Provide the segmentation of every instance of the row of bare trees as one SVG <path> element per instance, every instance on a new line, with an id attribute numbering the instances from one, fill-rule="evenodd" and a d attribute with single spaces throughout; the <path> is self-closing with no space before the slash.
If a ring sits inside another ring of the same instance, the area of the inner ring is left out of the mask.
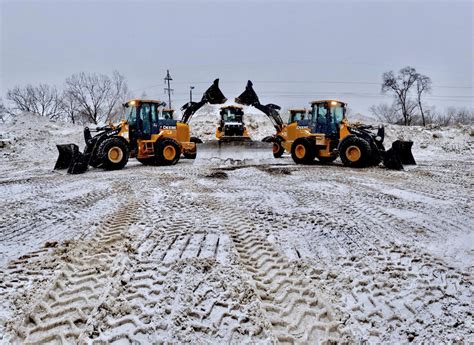
<path id="1" fill-rule="evenodd" d="M 6 97 L 7 104 L 0 103 L 2 113 L 14 115 L 24 112 L 28 112 L 54 120 L 68 121 L 74 123 L 91 123 L 108 122 L 120 109 L 120 105 L 126 100 L 129 95 L 128 87 L 124 76 L 115 70 L 111 76 L 102 74 L 86 73 L 82 72 L 71 76 L 67 78 L 62 89 L 45 84 L 31 85 L 24 87 L 17 87 L 7 90 Z"/>
<path id="2" fill-rule="evenodd" d="M 474 124 L 474 111 L 472 108 L 464 107 L 449 107 L 443 111 L 438 111 L 435 107 L 425 106 L 423 119 L 420 113 L 416 111 L 416 106 L 410 101 L 408 109 L 410 113 L 410 125 L 422 125 L 424 126 L 434 124 L 444 126 L 448 126 L 461 124 L 468 125 Z M 372 106 L 370 110 L 380 121 L 393 124 L 405 124 L 401 113 L 401 108 L 396 105 L 395 103 L 390 105 L 385 103 L 382 103 L 377 105 Z"/>
<path id="3" fill-rule="evenodd" d="M 385 72 L 382 77 L 382 94 L 391 93 L 394 97 L 394 101 L 391 105 L 384 103 L 372 106 L 370 110 L 379 120 L 390 123 L 408 125 L 420 125 L 424 126 L 435 123 L 442 125 L 465 124 L 470 124 L 474 123 L 474 110 L 467 108 L 459 108 L 451 107 L 442 113 L 437 112 L 435 108 L 427 106 L 423 101 L 424 94 L 431 92 L 432 86 L 432 80 L 427 76 L 419 73 L 412 67 L 408 66 L 401 69 L 396 76 L 393 71 Z"/>

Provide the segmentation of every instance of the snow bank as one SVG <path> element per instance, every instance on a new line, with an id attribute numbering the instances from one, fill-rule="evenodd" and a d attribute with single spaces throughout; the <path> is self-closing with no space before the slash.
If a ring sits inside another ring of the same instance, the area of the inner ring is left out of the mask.
<path id="1" fill-rule="evenodd" d="M 57 156 L 56 144 L 76 143 L 82 151 L 84 145 L 83 132 L 83 126 L 59 122 L 54 122 L 46 118 L 26 113 L 11 119 L 5 123 L 0 123 L 0 157 L 36 161 L 55 160 Z M 430 127 L 413 126 L 409 127 L 394 125 L 385 125 L 386 133 L 385 146 L 389 149 L 391 142 L 398 139 L 414 141 L 413 151 L 416 158 L 421 157 L 432 158 L 442 153 L 455 154 L 473 153 L 474 147 L 474 126 L 438 127 L 434 126 Z M 190 121 L 191 135 L 206 140 L 215 140 L 215 133 L 219 118 L 219 111 L 222 106 L 235 105 L 236 103 L 230 101 L 222 105 L 206 105 L 197 112 Z M 274 134 L 275 130 L 270 120 L 264 113 L 253 107 L 243 106 L 245 123 L 252 139 L 257 141 L 267 136 Z"/>
<path id="2" fill-rule="evenodd" d="M 39 161 L 48 160 L 57 158 L 57 153 L 56 144 L 77 143 L 81 148 L 84 144 L 83 133 L 83 127 L 79 125 L 75 125 L 62 122 L 53 122 L 47 118 L 28 113 L 24 113 L 11 119 L 5 123 L 0 124 L 0 138 L 5 144 L 3 148 L 0 147 L 0 157 L 7 157 L 13 159 L 20 158 L 24 160 Z"/>
<path id="3" fill-rule="evenodd" d="M 225 106 L 238 105 L 236 102 L 229 101 L 221 105 L 205 105 L 197 112 L 193 116 L 190 121 L 190 125 L 191 135 L 198 137 L 205 141 L 210 140 L 215 140 L 216 127 L 217 127 L 220 117 L 219 113 L 221 108 Z M 275 129 L 267 115 L 255 108 L 250 106 L 242 106 L 244 113 L 244 122 L 248 130 L 250 137 L 254 140 L 260 140 L 275 133 Z"/>
<path id="4" fill-rule="evenodd" d="M 414 141 L 413 150 L 415 158 L 420 157 L 432 158 L 440 154 L 472 154 L 474 151 L 474 127 L 461 125 L 454 127 L 426 126 L 428 127 L 415 126 L 385 125 L 385 132 L 386 136 L 385 143 L 385 147 L 389 148 L 392 142 L 398 139 L 403 140 L 410 140 Z"/>

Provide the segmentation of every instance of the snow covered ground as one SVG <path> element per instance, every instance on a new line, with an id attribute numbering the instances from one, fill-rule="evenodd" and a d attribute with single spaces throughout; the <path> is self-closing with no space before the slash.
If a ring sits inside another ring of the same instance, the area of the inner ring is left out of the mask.
<path id="1" fill-rule="evenodd" d="M 400 137 L 414 140 L 414 154 L 419 164 L 401 171 L 388 171 L 380 167 L 359 170 L 342 167 L 338 160 L 332 165 L 295 166 L 288 156 L 268 165 L 218 169 L 183 160 L 173 167 L 147 167 L 132 160 L 124 170 L 109 172 L 93 169 L 82 175 L 67 175 L 51 171 L 56 158 L 55 143 L 74 142 L 83 146 L 81 127 L 54 123 L 26 115 L 12 123 L 0 124 L 0 136 L 6 146 L 0 149 L 0 343 L 72 342 L 103 343 L 155 342 L 230 343 L 316 343 L 327 340 L 380 343 L 448 343 L 458 341 L 472 344 L 474 240 L 473 201 L 473 129 L 469 127 L 449 128 L 387 127 L 387 143 Z M 215 112 L 210 108 L 194 118 L 193 135 L 212 138 L 215 125 L 207 126 Z M 257 116 L 247 121 L 257 140 L 273 127 Z"/>

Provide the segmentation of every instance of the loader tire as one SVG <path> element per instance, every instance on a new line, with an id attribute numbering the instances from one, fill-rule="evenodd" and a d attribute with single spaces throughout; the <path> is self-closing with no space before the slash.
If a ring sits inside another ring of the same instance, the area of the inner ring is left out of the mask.
<path id="1" fill-rule="evenodd" d="M 296 164 L 309 164 L 313 162 L 316 155 L 316 151 L 315 146 L 309 139 L 305 138 L 299 138 L 293 142 L 291 149 L 291 154 L 292 158 Z"/>
<path id="2" fill-rule="evenodd" d="M 157 141 L 155 144 L 155 150 L 156 162 L 160 165 L 174 165 L 179 161 L 181 153 L 181 148 L 178 142 L 170 138 L 165 138 L 167 139 Z"/>
<path id="3" fill-rule="evenodd" d="M 197 145 L 196 145 L 196 149 L 194 152 L 190 152 L 184 151 L 183 154 L 184 158 L 189 159 L 195 159 L 197 154 Z M 203 141 L 199 138 L 195 137 L 191 137 L 190 140 L 190 142 L 192 142 L 196 144 L 201 143 L 203 143 Z"/>
<path id="4" fill-rule="evenodd" d="M 379 149 L 376 145 L 377 144 L 372 144 L 371 147 L 371 154 L 369 164 L 371 166 L 377 166 L 381 163 L 382 159 Z"/>
<path id="5" fill-rule="evenodd" d="M 89 165 L 95 168 L 99 167 L 101 163 L 100 159 L 98 159 L 98 149 L 94 149 L 91 153 L 91 159 L 89 163 Z M 85 152 L 87 151 L 87 147 L 86 145 L 83 152 Z"/>
<path id="6" fill-rule="evenodd" d="M 127 164 L 129 157 L 129 147 L 127 142 L 123 139 L 119 137 L 112 137 L 104 140 L 99 146 L 97 152 L 98 161 L 101 163 L 96 165 L 106 170 L 119 170 L 123 168 Z"/>
<path id="7" fill-rule="evenodd" d="M 353 136 L 349 136 L 344 139 L 339 145 L 339 149 L 341 160 L 344 166 L 361 168 L 369 165 L 371 160 L 372 152 L 370 145 L 367 141 L 359 137 Z"/>
<path id="8" fill-rule="evenodd" d="M 282 145 L 282 139 L 278 137 L 273 141 L 273 154 L 274 158 L 281 158 L 285 150 L 283 146 Z"/>

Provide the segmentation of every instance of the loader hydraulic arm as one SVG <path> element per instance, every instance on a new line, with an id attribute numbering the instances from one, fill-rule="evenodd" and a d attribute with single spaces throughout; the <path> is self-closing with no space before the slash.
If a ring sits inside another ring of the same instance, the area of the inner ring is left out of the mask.
<path id="1" fill-rule="evenodd" d="M 253 88 L 253 84 L 249 79 L 248 81 L 245 90 L 240 96 L 235 99 L 235 102 L 240 104 L 253 106 L 261 111 L 267 115 L 270 119 L 278 131 L 282 129 L 284 125 L 283 121 L 278 111 L 278 110 L 282 109 L 277 105 L 271 103 L 266 105 L 261 104 L 257 95 Z"/>
<path id="2" fill-rule="evenodd" d="M 181 111 L 183 111 L 183 115 L 181 121 L 182 123 L 188 123 L 191 118 L 201 107 L 207 103 L 212 104 L 221 104 L 226 103 L 227 99 L 219 88 L 219 79 L 215 79 L 213 83 L 204 93 L 200 102 L 189 102 L 185 104 L 181 107 Z"/>

